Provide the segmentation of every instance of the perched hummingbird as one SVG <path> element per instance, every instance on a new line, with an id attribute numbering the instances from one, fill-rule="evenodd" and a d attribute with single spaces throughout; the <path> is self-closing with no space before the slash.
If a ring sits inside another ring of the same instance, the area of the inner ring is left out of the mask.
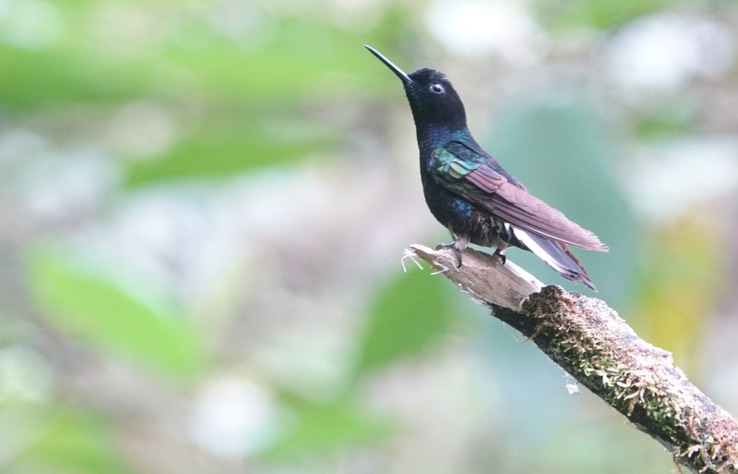
<path id="1" fill-rule="evenodd" d="M 533 252 L 568 280 L 580 280 L 591 289 L 596 290 L 588 274 L 575 255 L 568 250 L 568 245 L 595 251 L 609 251 L 596 235 L 568 219 L 564 214 L 533 195 L 476 142 L 467 126 L 464 106 L 459 96 L 444 74 L 437 70 L 422 68 L 408 74 L 367 44 L 366 48 L 398 76 L 402 82 L 411 108 L 416 128 L 420 157 L 421 178 L 426 202 L 431 212 L 439 222 L 448 228 L 454 240 L 448 244 L 440 244 L 437 248 L 453 248 L 459 268 L 462 263 L 461 253 L 469 243 L 495 248 L 494 254 L 504 264 L 506 259 L 502 252 L 512 246 Z"/>

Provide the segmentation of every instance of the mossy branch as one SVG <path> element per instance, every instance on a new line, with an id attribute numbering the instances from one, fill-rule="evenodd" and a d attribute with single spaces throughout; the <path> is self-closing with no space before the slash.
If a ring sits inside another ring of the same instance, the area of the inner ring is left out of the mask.
<path id="1" fill-rule="evenodd" d="M 504 266 L 488 254 L 469 249 L 463 253 L 463 267 L 455 268 L 455 257 L 450 250 L 435 251 L 417 244 L 411 246 L 412 253 L 429 263 L 476 300 L 490 307 L 494 316 L 516 329 L 533 342 L 550 358 L 606 403 L 621 413 L 637 428 L 657 440 L 671 452 L 675 462 L 699 473 L 738 473 L 738 422 L 691 383 L 680 369 L 674 367 L 671 354 L 644 341 L 603 301 L 568 292 L 557 286 L 546 286 L 508 261 Z"/>

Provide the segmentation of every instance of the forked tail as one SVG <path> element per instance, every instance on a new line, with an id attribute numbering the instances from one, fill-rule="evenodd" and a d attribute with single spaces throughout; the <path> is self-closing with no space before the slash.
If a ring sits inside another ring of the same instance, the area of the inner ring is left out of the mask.
<path id="1" fill-rule="evenodd" d="M 531 251 L 544 261 L 568 280 L 579 280 L 587 286 L 595 291 L 597 291 L 588 274 L 575 255 L 568 250 L 565 245 L 557 241 L 549 239 L 531 232 L 530 233 L 515 227 L 514 232 L 515 236 Z"/>

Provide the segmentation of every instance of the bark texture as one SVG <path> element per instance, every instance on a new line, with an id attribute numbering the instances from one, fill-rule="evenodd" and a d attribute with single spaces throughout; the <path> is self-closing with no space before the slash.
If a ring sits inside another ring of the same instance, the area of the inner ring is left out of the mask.
<path id="1" fill-rule="evenodd" d="M 690 382 L 682 371 L 674 366 L 671 354 L 644 341 L 603 301 L 568 292 L 557 286 L 546 286 L 508 260 L 504 265 L 489 254 L 468 249 L 463 253 L 463 265 L 457 270 L 453 253 L 449 250 L 434 250 L 415 244 L 410 247 L 413 253 L 430 264 L 477 301 L 490 307 L 494 316 L 513 327 L 536 344 L 545 354 L 611 407 L 623 414 L 633 425 L 659 442 L 672 453 L 675 462 L 699 473 L 738 473 L 738 422 Z"/>

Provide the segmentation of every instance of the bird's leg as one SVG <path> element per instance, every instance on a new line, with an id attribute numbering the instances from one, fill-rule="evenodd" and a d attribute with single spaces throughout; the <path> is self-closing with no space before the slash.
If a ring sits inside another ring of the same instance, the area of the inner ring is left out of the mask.
<path id="1" fill-rule="evenodd" d="M 436 250 L 447 249 L 452 249 L 456 258 L 456 268 L 460 268 L 462 264 L 462 256 L 461 252 L 456 245 L 456 242 L 449 243 L 441 243 L 436 246 Z"/>
<path id="2" fill-rule="evenodd" d="M 462 252 L 467 246 L 469 242 L 467 239 L 451 235 L 456 238 L 453 242 L 449 243 L 441 243 L 436 246 L 436 250 L 447 249 L 452 249 L 456 258 L 456 268 L 460 268 L 462 265 Z"/>
<path id="3" fill-rule="evenodd" d="M 492 255 L 492 257 L 496 259 L 500 264 L 504 265 L 506 262 L 506 257 L 502 252 L 507 249 L 507 245 L 501 245 L 496 248 L 496 249 Z"/>

